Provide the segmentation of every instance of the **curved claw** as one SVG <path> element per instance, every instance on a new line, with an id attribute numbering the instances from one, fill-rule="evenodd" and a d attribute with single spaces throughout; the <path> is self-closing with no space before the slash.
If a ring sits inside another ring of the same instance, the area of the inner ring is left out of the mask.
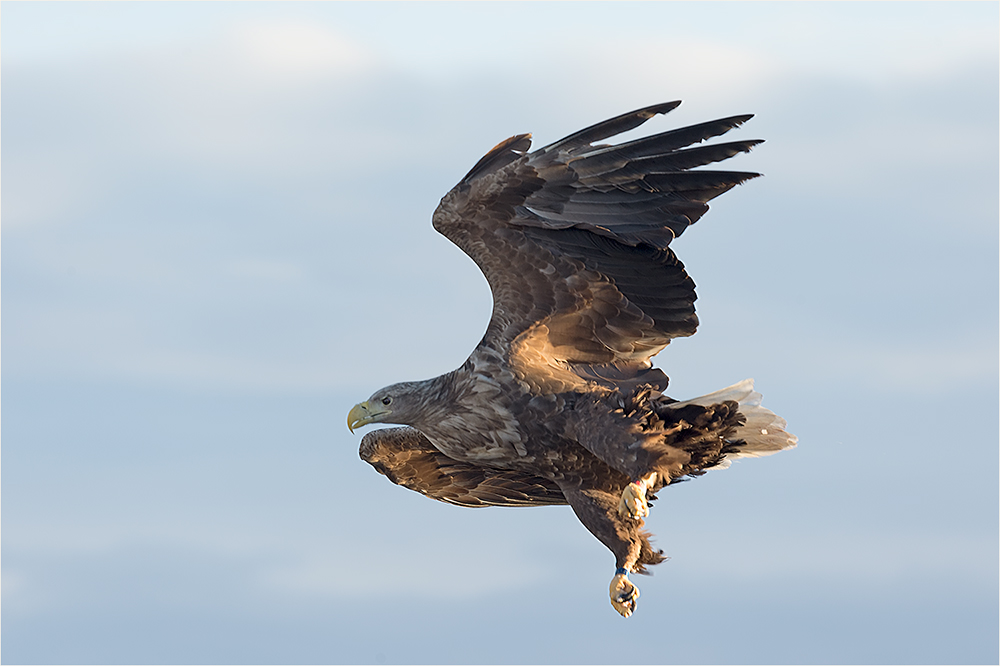
<path id="1" fill-rule="evenodd" d="M 623 491 L 618 507 L 618 512 L 621 517 L 638 520 L 649 515 L 649 510 L 645 495 L 645 485 L 641 481 L 629 483 Z"/>
<path id="2" fill-rule="evenodd" d="M 609 589 L 612 607 L 624 617 L 627 618 L 635 611 L 636 605 L 636 601 L 639 596 L 639 590 L 627 577 L 626 573 L 617 573 L 612 580 Z"/>

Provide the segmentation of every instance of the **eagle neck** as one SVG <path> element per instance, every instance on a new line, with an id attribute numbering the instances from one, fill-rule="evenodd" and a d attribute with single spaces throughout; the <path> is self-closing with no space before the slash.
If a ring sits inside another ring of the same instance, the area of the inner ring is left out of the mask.
<path id="1" fill-rule="evenodd" d="M 454 413 L 459 402 L 458 395 L 460 391 L 456 381 L 457 370 L 422 382 L 420 393 L 424 396 L 424 403 L 420 412 L 420 421 L 409 424 L 419 429 L 427 435 L 433 437 L 439 423 L 446 420 L 448 415 Z"/>
<path id="2" fill-rule="evenodd" d="M 493 462 L 526 456 L 526 452 L 518 421 L 508 408 L 504 384 L 499 380 L 496 366 L 483 356 L 474 354 L 464 365 L 455 371 L 429 381 L 429 395 L 434 395 L 434 407 L 425 414 L 426 421 L 417 427 L 443 452 L 458 459 Z"/>

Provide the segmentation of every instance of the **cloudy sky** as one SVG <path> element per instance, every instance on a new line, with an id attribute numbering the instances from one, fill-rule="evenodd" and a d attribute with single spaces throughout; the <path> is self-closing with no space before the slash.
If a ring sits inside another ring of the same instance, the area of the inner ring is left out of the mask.
<path id="1" fill-rule="evenodd" d="M 998 658 L 998 56 L 996 3 L 634 4 L 4 3 L 2 9 L 2 658 L 4 662 L 470 662 L 859 663 L 996 662 Z M 495 143 L 515 133 L 533 131 L 537 146 L 620 112 L 676 98 L 684 105 L 647 125 L 650 132 L 738 113 L 757 114 L 734 138 L 767 140 L 731 165 L 766 175 L 723 196 L 675 248 L 698 284 L 701 330 L 658 355 L 676 398 L 693 397 L 754 376 L 768 406 L 786 417 L 801 446 L 773 458 L 744 461 L 663 493 L 648 524 L 671 559 L 643 579 L 638 614 L 623 621 L 606 601 L 614 560 L 565 508 L 466 510 L 437 503 L 392 485 L 361 461 L 343 421 L 350 406 L 387 382 L 432 377 L 460 365 L 486 328 L 490 291 L 472 262 L 429 226 L 438 199 Z"/>

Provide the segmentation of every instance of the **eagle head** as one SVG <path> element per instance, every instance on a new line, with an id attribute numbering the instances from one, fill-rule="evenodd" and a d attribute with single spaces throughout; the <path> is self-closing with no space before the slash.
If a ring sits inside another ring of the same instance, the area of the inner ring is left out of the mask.
<path id="1" fill-rule="evenodd" d="M 418 420 L 422 406 L 426 403 L 424 387 L 425 382 L 404 382 L 385 387 L 375 392 L 369 399 L 354 406 L 350 411 L 347 418 L 347 424 L 352 433 L 357 428 L 373 423 L 390 423 L 404 425 L 412 425 Z"/>

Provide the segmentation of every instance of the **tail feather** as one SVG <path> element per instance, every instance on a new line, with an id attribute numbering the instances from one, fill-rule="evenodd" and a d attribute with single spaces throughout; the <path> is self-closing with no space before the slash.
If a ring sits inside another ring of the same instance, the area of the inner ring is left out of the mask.
<path id="1" fill-rule="evenodd" d="M 733 460 L 746 457 L 760 457 L 770 455 L 786 449 L 794 448 L 799 438 L 785 431 L 787 425 L 786 421 L 761 405 L 762 395 L 754 390 L 753 379 L 748 379 L 710 394 L 670 405 L 673 410 L 691 404 L 706 406 L 730 400 L 735 401 L 739 404 L 739 411 L 745 418 L 745 423 L 736 429 L 735 438 L 742 441 L 731 450 L 727 452 L 716 468 L 724 468 L 729 466 Z"/>

